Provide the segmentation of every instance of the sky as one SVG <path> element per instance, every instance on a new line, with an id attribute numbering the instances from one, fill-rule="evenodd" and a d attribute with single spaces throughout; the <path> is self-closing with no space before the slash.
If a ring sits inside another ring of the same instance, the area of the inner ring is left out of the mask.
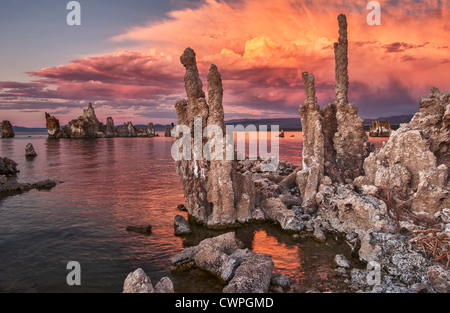
<path id="1" fill-rule="evenodd" d="M 347 14 L 349 38 L 349 100 L 358 106 L 360 117 L 373 118 L 416 113 L 421 97 L 429 95 L 431 86 L 450 92 L 450 0 L 402 1 L 394 0 L 378 1 L 381 6 L 381 25 L 370 26 L 367 22 L 367 1 L 305 0 L 166 0 L 81 0 L 81 26 L 68 26 L 66 0 L 1 0 L 0 9 L 0 120 L 9 120 L 16 126 L 45 127 L 44 111 L 56 116 L 63 125 L 82 114 L 82 110 L 92 101 L 100 122 L 112 115 L 116 125 L 131 121 L 135 124 L 159 123 L 163 124 L 177 121 L 173 103 L 186 97 L 184 89 L 184 68 L 178 60 L 185 48 L 190 47 L 195 50 L 199 69 L 206 90 L 206 77 L 210 64 L 215 64 L 221 73 L 224 87 L 224 107 L 226 119 L 241 118 L 268 118 L 299 117 L 298 110 L 304 99 L 302 72 L 314 73 L 318 102 L 322 106 L 334 98 L 334 59 L 333 44 L 338 38 L 337 16 L 341 13 Z"/>

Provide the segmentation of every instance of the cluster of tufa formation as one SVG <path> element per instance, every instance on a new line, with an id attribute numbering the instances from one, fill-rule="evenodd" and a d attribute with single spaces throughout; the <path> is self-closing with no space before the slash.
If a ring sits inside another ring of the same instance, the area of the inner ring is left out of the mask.
<path id="1" fill-rule="evenodd" d="M 194 138 L 192 138 L 192 160 L 181 160 L 176 162 L 177 172 L 183 186 L 187 210 L 197 221 L 210 227 L 221 227 L 241 222 L 250 221 L 254 207 L 254 193 L 252 184 L 248 177 L 241 175 L 236 169 L 236 161 L 220 160 L 213 160 L 209 162 L 202 156 L 203 148 L 208 139 L 203 138 L 201 146 L 194 146 Z M 189 127 L 192 133 L 194 132 L 194 118 L 199 118 L 202 123 L 202 133 L 207 126 L 214 125 L 224 129 L 224 116 L 222 102 L 223 93 L 221 76 L 215 65 L 211 65 L 208 77 L 208 103 L 203 89 L 203 85 L 200 79 L 194 51 L 188 47 L 179 59 L 186 69 L 185 84 L 187 100 L 178 101 L 175 106 L 178 118 L 178 125 L 184 125 Z"/>
<path id="2" fill-rule="evenodd" d="M 82 138 L 97 138 L 103 125 L 99 122 L 95 114 L 95 111 L 91 104 L 89 104 L 88 108 L 83 111 L 83 115 L 74 120 L 70 121 L 62 130 L 62 138 L 75 138 L 77 139 Z"/>
<path id="3" fill-rule="evenodd" d="M 1 123 L 1 137 L 4 138 L 14 138 L 15 136 L 15 135 L 11 122 L 7 120 L 6 120 Z"/>
<path id="4" fill-rule="evenodd" d="M 436 213 L 446 208 L 450 208 L 450 187 L 449 183 L 450 147 L 450 92 L 442 93 L 436 88 L 432 88 L 430 96 L 421 100 L 419 112 L 415 114 L 410 123 L 402 124 L 400 128 L 392 133 L 388 142 L 378 151 L 372 153 L 364 162 L 365 176 L 358 177 L 354 183 L 359 187 L 375 186 L 373 188 L 387 190 L 410 206 L 413 213 L 433 219 Z"/>
<path id="5" fill-rule="evenodd" d="M 81 139 L 105 138 L 124 137 L 153 137 L 157 136 L 152 123 L 150 123 L 146 129 L 138 129 L 130 122 L 115 128 L 113 117 L 108 117 L 105 125 L 97 119 L 93 105 L 89 104 L 87 109 L 83 110 L 83 115 L 71 121 L 61 130 L 59 120 L 45 112 L 46 124 L 49 138 L 54 139 L 66 138 Z"/>
<path id="6" fill-rule="evenodd" d="M 371 125 L 369 136 L 372 137 L 390 137 L 392 131 L 390 122 L 386 121 L 372 121 L 372 127 Z"/>
<path id="7" fill-rule="evenodd" d="M 336 66 L 336 83 L 335 87 L 336 93 L 335 100 L 327 104 L 321 111 L 315 95 L 314 76 L 306 72 L 302 74 L 305 85 L 305 104 L 300 106 L 300 112 L 304 142 L 303 149 L 303 169 L 297 173 L 296 180 L 302 195 L 304 207 L 314 210 L 317 205 L 315 198 L 321 181 L 329 179 L 341 183 L 350 181 L 363 174 L 363 162 L 370 152 L 371 147 L 364 129 L 364 120 L 357 115 L 358 109 L 354 104 L 348 102 L 348 87 L 349 83 L 348 72 L 348 56 L 347 23 L 345 15 L 341 14 L 338 18 L 339 26 L 339 41 L 334 46 Z"/>

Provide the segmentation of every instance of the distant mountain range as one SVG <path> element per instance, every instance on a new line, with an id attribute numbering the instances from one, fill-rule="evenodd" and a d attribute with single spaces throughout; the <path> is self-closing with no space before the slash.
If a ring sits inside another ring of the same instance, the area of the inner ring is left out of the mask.
<path id="1" fill-rule="evenodd" d="M 226 121 L 226 125 L 242 125 L 245 127 L 249 125 L 254 125 L 258 127 L 262 125 L 279 125 L 280 129 L 284 129 L 286 131 L 301 130 L 301 122 L 300 117 L 296 118 L 284 118 L 262 119 L 234 119 Z M 368 128 L 371 126 L 373 120 L 379 120 L 377 121 L 385 120 L 389 121 L 394 129 L 398 128 L 399 125 L 403 123 L 408 123 L 412 119 L 413 115 L 398 115 L 400 116 L 383 117 L 375 119 L 365 119 L 365 127 Z M 46 128 L 29 128 L 16 126 L 12 126 L 15 132 L 47 132 Z M 170 125 L 154 124 L 155 131 L 165 131 L 166 126 Z M 140 128 L 147 128 L 147 125 L 135 125 L 135 127 Z M 267 128 L 270 130 L 270 127 Z"/>
<path id="2" fill-rule="evenodd" d="M 301 122 L 300 117 L 296 118 L 285 118 L 263 119 L 234 119 L 226 121 L 226 125 L 242 125 L 245 127 L 249 125 L 254 125 L 258 127 L 261 125 L 279 125 L 280 129 L 284 129 L 286 131 L 301 130 Z M 383 117 L 375 119 L 365 119 L 365 127 L 368 128 L 372 125 L 372 121 L 375 120 L 381 121 L 386 120 L 390 122 L 393 128 L 398 128 L 399 125 L 403 123 L 408 123 L 412 119 L 413 115 L 401 115 L 399 116 Z"/>

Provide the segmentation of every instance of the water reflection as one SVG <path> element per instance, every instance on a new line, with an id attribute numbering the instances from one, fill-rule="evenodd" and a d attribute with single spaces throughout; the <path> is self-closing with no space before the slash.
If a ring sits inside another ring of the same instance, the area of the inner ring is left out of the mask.
<path id="1" fill-rule="evenodd" d="M 173 277 L 177 292 L 220 292 L 223 287 L 217 280 L 206 273 L 197 270 L 184 273 L 170 273 L 169 268 L 171 257 L 187 246 L 198 244 L 201 240 L 222 233 L 195 226 L 193 235 L 183 239 L 173 236 L 173 217 L 180 213 L 176 208 L 178 204 L 184 203 L 182 187 L 176 174 L 170 151 L 174 140 L 170 138 L 121 138 L 98 140 L 49 140 L 45 134 L 22 135 L 18 133 L 14 140 L 0 140 L 0 156 L 12 157 L 19 165 L 18 181 L 27 182 L 50 179 L 61 183 L 49 192 L 33 191 L 5 198 L 0 200 L 0 292 L 121 292 L 124 279 L 129 272 L 139 267 L 143 268 L 154 282 L 165 276 Z M 296 242 L 274 225 L 257 225 L 236 229 L 237 236 L 249 248 L 272 255 L 277 271 L 286 274 L 297 284 L 303 287 L 314 286 L 318 276 L 331 276 L 333 254 L 344 249 L 338 241 L 331 240 L 325 245 L 319 245 L 312 241 Z M 286 132 L 286 137 L 280 140 L 280 158 L 297 165 L 301 163 L 301 133 Z M 76 289 L 66 286 L 66 263 L 75 260 L 82 264 L 82 286 Z M 154 232 L 150 237 L 126 232 L 126 225 L 152 224 Z M 38 155 L 32 162 L 25 159 L 25 147 L 28 142 L 32 143 Z"/>

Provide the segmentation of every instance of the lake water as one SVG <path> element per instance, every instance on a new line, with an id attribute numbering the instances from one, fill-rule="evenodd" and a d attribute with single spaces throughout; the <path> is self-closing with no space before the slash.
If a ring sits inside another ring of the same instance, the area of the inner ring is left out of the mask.
<path id="1" fill-rule="evenodd" d="M 0 198 L 0 292 L 121 292 L 126 275 L 140 266 L 155 283 L 164 276 L 169 276 L 174 282 L 176 292 L 219 292 L 223 287 L 216 279 L 199 270 L 182 273 L 171 273 L 169 269 L 171 257 L 187 246 L 195 244 L 205 238 L 220 233 L 195 227 L 194 234 L 184 239 L 173 236 L 173 221 L 176 214 L 187 216 L 176 209 L 178 204 L 184 203 L 183 193 L 170 153 L 174 138 L 122 138 L 91 140 L 48 140 L 45 133 L 17 133 L 15 139 L 0 139 L 0 156 L 12 158 L 19 164 L 17 180 L 21 182 L 34 182 L 46 179 L 57 181 L 58 185 L 50 191 L 33 191 Z M 303 289 L 314 288 L 325 291 L 333 288 L 325 283 L 333 276 L 334 265 L 332 261 L 335 254 L 344 253 L 350 258 L 348 246 L 339 239 L 330 238 L 326 244 L 318 244 L 311 240 L 297 242 L 273 225 L 255 225 L 237 229 L 237 235 L 252 250 L 270 254 L 273 258 L 276 270 L 289 276 L 293 282 Z M 300 132 L 293 132 L 280 139 L 280 157 L 296 165 L 301 163 L 302 138 Z M 81 286 L 69 287 L 66 282 L 67 271 L 66 266 L 69 261 L 78 261 L 81 265 Z M 148 236 L 127 232 L 126 225 L 152 224 L 154 232 Z M 27 161 L 24 155 L 26 143 L 32 143 L 39 156 L 32 161 Z M 376 139 L 377 146 L 381 144 L 382 139 Z"/>

